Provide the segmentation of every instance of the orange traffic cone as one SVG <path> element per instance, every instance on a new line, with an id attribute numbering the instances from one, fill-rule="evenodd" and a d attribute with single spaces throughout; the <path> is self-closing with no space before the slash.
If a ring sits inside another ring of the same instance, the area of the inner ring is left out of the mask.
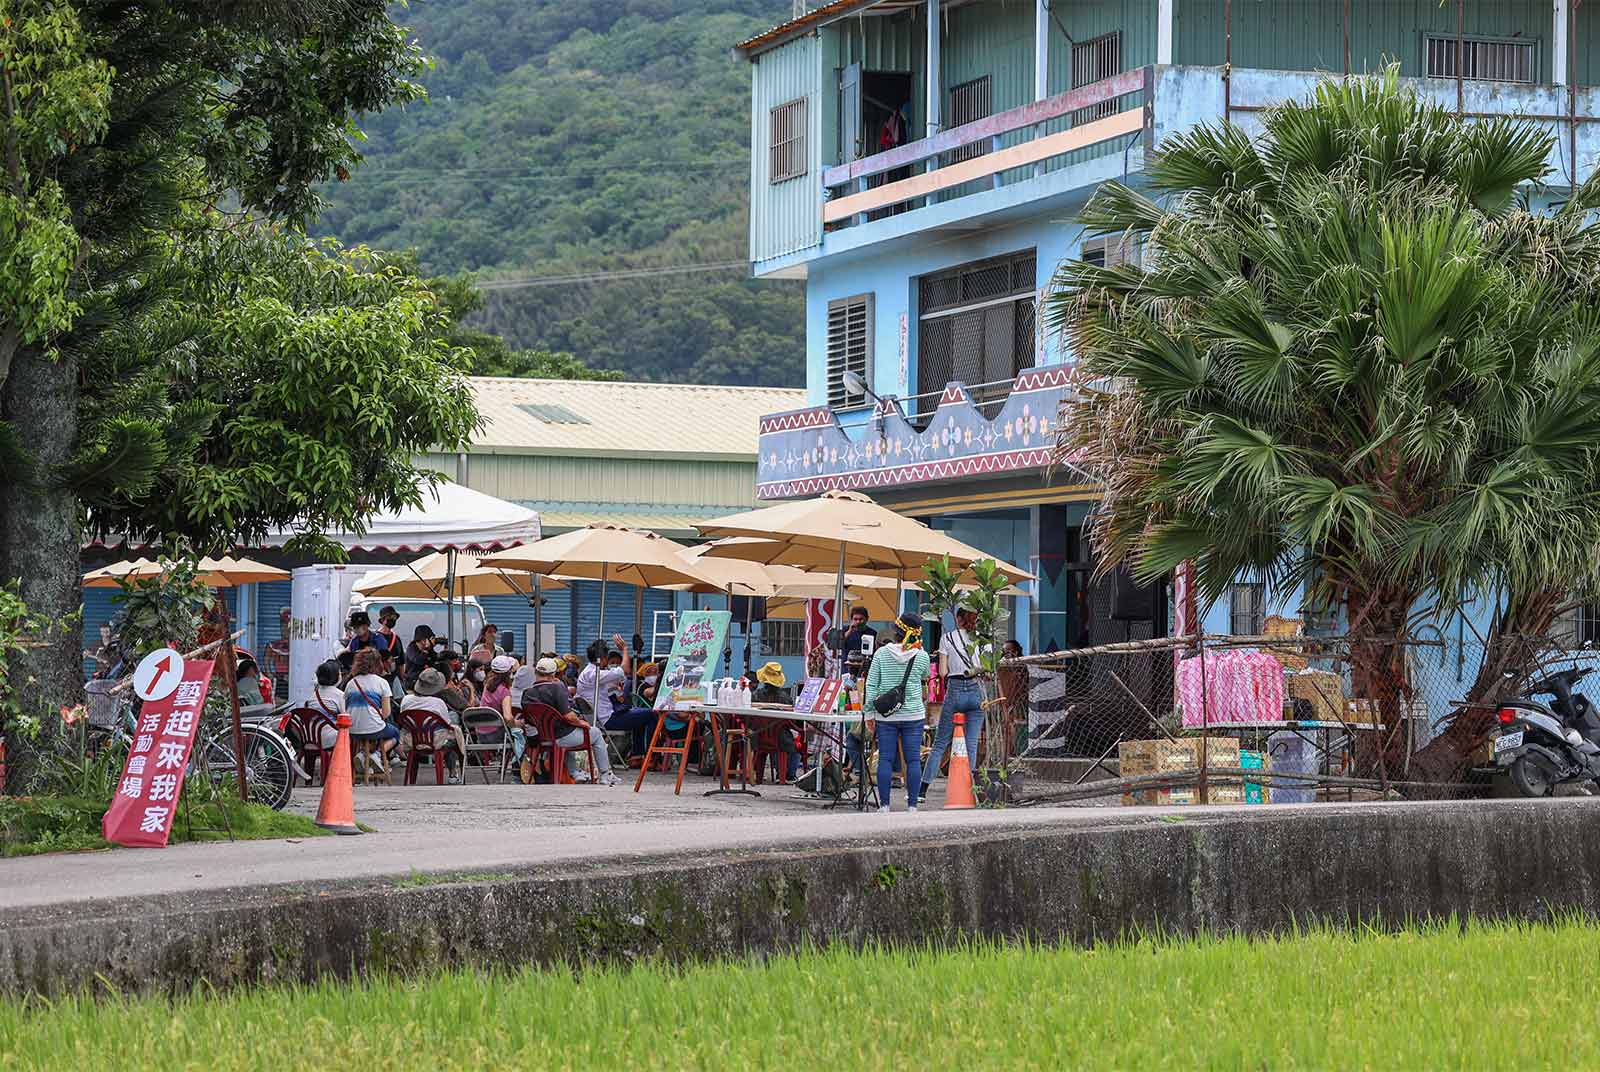
<path id="1" fill-rule="evenodd" d="M 315 824 L 343 835 L 355 835 L 363 833 L 355 823 L 353 812 L 353 792 L 351 746 L 349 731 L 351 720 L 349 715 L 340 713 L 337 720 L 338 734 L 332 755 L 325 766 L 323 791 Z"/>
<path id="2" fill-rule="evenodd" d="M 958 711 L 954 715 L 954 725 L 943 809 L 950 810 L 971 809 L 976 806 L 973 790 L 970 764 L 966 748 L 964 728 L 964 714 Z"/>

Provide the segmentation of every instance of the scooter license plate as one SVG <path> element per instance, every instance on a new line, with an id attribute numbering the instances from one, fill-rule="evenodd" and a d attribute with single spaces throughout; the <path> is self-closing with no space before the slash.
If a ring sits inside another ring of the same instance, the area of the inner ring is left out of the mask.
<path id="1" fill-rule="evenodd" d="M 1522 745 L 1524 733 L 1520 731 L 1515 733 L 1505 734 L 1496 739 L 1494 749 L 1496 755 L 1516 749 Z"/>

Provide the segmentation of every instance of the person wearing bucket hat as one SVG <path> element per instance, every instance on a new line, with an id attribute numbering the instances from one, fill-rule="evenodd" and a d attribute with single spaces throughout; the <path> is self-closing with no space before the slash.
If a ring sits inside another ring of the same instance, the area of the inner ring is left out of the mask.
<path id="1" fill-rule="evenodd" d="M 761 726 L 759 738 L 765 745 L 775 744 L 779 755 L 773 758 L 782 763 L 787 777 L 792 781 L 798 777 L 801 764 L 800 748 L 797 740 L 798 724 L 788 721 L 774 721 Z M 752 697 L 752 703 L 790 706 L 794 702 L 791 693 L 785 686 L 786 680 L 782 665 L 775 661 L 770 661 L 756 670 L 755 675 L 758 685 Z M 758 752 L 766 749 L 758 748 Z"/>
<path id="2" fill-rule="evenodd" d="M 916 613 L 906 611 L 894 622 L 895 641 L 880 646 L 868 669 L 865 700 L 868 717 L 875 719 L 878 748 L 878 792 L 880 812 L 889 812 L 891 785 L 896 756 L 903 751 L 906 773 L 905 781 L 909 811 L 916 811 L 921 777 L 921 746 L 926 715 L 925 698 L 931 663 L 921 644 L 922 620 Z"/>
<path id="3" fill-rule="evenodd" d="M 449 730 L 436 728 L 432 731 L 430 745 L 433 749 L 443 749 L 448 783 L 453 785 L 461 783 L 461 743 L 459 731 L 459 717 L 442 698 L 448 684 L 442 671 L 429 667 L 419 674 L 412 689 L 401 702 L 400 709 L 402 714 L 426 712 L 437 716 L 450 726 Z M 401 746 L 408 754 L 413 746 L 412 731 L 408 723 L 403 722 L 406 727 L 401 734 Z"/>

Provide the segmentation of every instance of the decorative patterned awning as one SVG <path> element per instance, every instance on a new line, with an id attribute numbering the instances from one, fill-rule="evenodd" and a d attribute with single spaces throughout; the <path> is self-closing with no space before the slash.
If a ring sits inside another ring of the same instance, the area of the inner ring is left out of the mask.
<path id="1" fill-rule="evenodd" d="M 909 421 L 891 398 L 877 404 L 870 419 L 846 428 L 830 408 L 817 407 L 769 415 L 761 419 L 757 484 L 758 499 L 783 499 L 814 495 L 830 489 L 879 489 L 1041 470 L 1049 465 L 1055 448 L 1060 404 L 1069 387 L 1069 368 L 1057 365 L 1027 370 L 1020 374 L 996 417 L 986 417 L 962 383 L 948 383 L 931 418 L 915 414 Z M 911 421 L 926 425 L 920 431 Z"/>

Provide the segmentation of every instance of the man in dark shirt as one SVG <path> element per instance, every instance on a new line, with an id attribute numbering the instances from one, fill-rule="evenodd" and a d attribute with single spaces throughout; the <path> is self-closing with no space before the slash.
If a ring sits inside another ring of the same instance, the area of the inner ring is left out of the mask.
<path id="1" fill-rule="evenodd" d="M 853 654 L 866 655 L 869 659 L 876 646 L 877 633 L 868 624 L 869 618 L 867 610 L 861 606 L 853 607 L 850 613 L 850 624 L 845 636 L 843 649 L 846 660 Z"/>
<path id="2" fill-rule="evenodd" d="M 561 667 L 557 661 L 547 657 L 539 660 L 535 667 L 535 683 L 523 691 L 521 699 L 523 704 L 543 704 L 555 710 L 560 716 L 558 730 L 564 728 L 554 743 L 568 750 L 569 769 L 575 769 L 583 756 L 580 750 L 586 740 L 593 748 L 601 784 L 609 786 L 617 784 L 618 780 L 611 770 L 607 744 L 600 730 L 586 722 L 572 710 L 571 697 L 560 677 Z"/>

